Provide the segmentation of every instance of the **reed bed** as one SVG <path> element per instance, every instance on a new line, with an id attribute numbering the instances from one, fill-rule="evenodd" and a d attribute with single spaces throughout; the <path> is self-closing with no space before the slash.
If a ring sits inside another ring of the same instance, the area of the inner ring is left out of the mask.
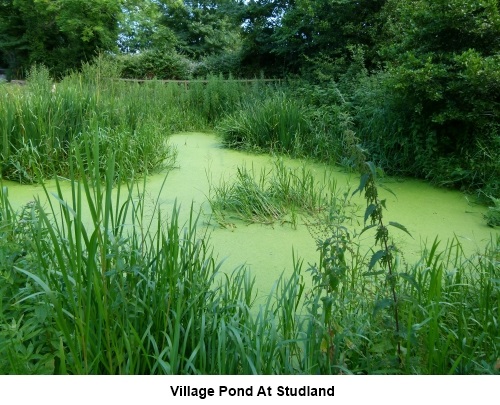
<path id="1" fill-rule="evenodd" d="M 228 147 L 247 150 L 286 154 L 295 157 L 306 157 L 330 163 L 343 163 L 343 133 L 347 126 L 351 125 L 350 118 L 345 112 L 342 106 L 333 105 L 328 108 L 320 107 L 311 102 L 303 92 L 279 89 L 265 98 L 249 99 L 238 109 L 222 118 L 216 125 L 216 131 L 221 135 L 223 143 Z"/>
<path id="2" fill-rule="evenodd" d="M 256 82 L 252 85 L 211 77 L 204 83 L 194 83 L 188 87 L 172 83 L 165 84 L 154 80 L 143 84 L 111 80 L 112 69 L 102 64 L 85 65 L 81 72 L 69 75 L 59 83 L 52 82 L 46 69 L 35 66 L 31 71 L 25 87 L 3 84 L 0 96 L 0 127 L 1 131 L 0 150 L 2 164 L 1 171 L 3 177 L 25 183 L 31 183 L 57 175 L 68 177 L 68 159 L 77 149 L 83 152 L 88 139 L 97 136 L 100 141 L 100 149 L 104 157 L 115 151 L 116 172 L 121 171 L 124 178 L 137 174 L 156 172 L 173 165 L 176 153 L 169 146 L 167 140 L 168 135 L 178 131 L 210 129 L 224 115 L 236 109 L 246 97 L 262 97 L 268 85 Z"/>

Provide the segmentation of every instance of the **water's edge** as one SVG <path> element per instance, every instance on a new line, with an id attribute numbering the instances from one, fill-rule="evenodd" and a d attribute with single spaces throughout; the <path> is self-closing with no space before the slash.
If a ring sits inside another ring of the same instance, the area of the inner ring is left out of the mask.
<path id="1" fill-rule="evenodd" d="M 210 237 L 210 242 L 219 260 L 225 260 L 223 267 L 227 272 L 245 263 L 256 278 L 256 287 L 263 292 L 268 292 L 281 273 L 290 274 L 293 268 L 293 256 L 303 259 L 305 265 L 317 262 L 316 243 L 305 225 L 299 225 L 296 230 L 287 225 L 277 224 L 273 226 L 237 223 L 229 229 L 222 228 L 209 219 L 210 209 L 207 200 L 209 189 L 209 177 L 217 184 L 221 177 L 228 179 L 235 175 L 238 166 L 253 167 L 256 172 L 272 163 L 272 158 L 264 155 L 254 155 L 222 148 L 216 135 L 200 133 L 184 133 L 171 136 L 168 141 L 177 148 L 179 169 L 172 170 L 165 181 L 165 174 L 153 175 L 147 179 L 146 198 L 154 202 L 164 182 L 164 187 L 159 196 L 164 213 L 171 213 L 174 204 L 181 205 L 180 221 L 187 221 L 191 204 L 201 213 L 199 226 L 201 236 L 206 232 Z M 396 194 L 381 191 L 387 200 L 388 211 L 384 214 L 387 221 L 395 221 L 404 225 L 412 233 L 413 239 L 396 229 L 392 234 L 399 248 L 403 251 L 408 262 L 413 263 L 417 258 L 424 241 L 431 243 L 437 235 L 444 249 L 445 242 L 455 236 L 461 241 L 468 254 L 482 250 L 496 231 L 486 226 L 482 216 L 484 208 L 470 205 L 464 195 L 459 192 L 435 188 L 421 181 L 405 180 L 385 183 Z M 42 188 L 38 185 L 25 185 L 4 181 L 9 190 L 9 199 L 14 207 L 19 207 L 32 200 L 34 195 L 42 195 Z M 357 176 L 331 168 L 340 188 L 356 188 L 358 180 Z M 362 243 L 368 248 L 372 243 L 373 235 L 367 233 L 362 236 Z M 311 163 L 311 168 L 321 176 L 325 169 L 322 165 Z M 287 165 L 298 166 L 301 162 L 286 159 Z M 356 203 L 363 207 L 364 201 L 360 196 L 355 196 Z M 48 182 L 49 190 L 54 183 Z"/>

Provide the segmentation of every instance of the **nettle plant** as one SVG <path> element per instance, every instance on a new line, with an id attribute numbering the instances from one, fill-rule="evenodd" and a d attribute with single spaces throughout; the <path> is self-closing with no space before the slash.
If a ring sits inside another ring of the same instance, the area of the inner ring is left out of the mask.
<path id="1" fill-rule="evenodd" d="M 382 350 L 386 358 L 382 367 L 386 370 L 403 366 L 405 348 L 401 345 L 404 335 L 399 312 L 400 297 L 398 295 L 396 259 L 397 248 L 391 240 L 389 229 L 393 227 L 410 234 L 406 227 L 396 222 L 385 222 L 383 214 L 387 200 L 380 198 L 377 181 L 380 171 L 373 162 L 367 161 L 358 139 L 353 131 L 347 128 L 344 132 L 344 145 L 346 153 L 350 156 L 351 168 L 361 173 L 359 186 L 352 194 L 362 193 L 367 204 L 364 214 L 364 227 L 358 236 L 371 230 L 375 230 L 375 246 L 367 262 L 355 240 L 355 236 L 343 223 L 345 219 L 340 217 L 328 226 L 329 237 L 325 239 L 318 238 L 318 247 L 321 253 L 320 265 L 310 268 L 314 283 L 323 293 L 316 295 L 316 306 L 311 307 L 315 315 L 322 313 L 321 349 L 326 356 L 326 366 L 349 370 L 349 364 L 374 363 L 369 358 L 374 350 L 378 353 Z M 359 307 L 368 305 L 368 302 L 359 303 L 359 297 L 370 297 L 373 301 L 373 315 L 359 313 Z M 383 310 L 388 310 L 390 315 L 382 320 L 383 328 L 373 335 L 373 322 L 379 324 L 375 317 Z M 394 331 L 389 339 L 382 338 L 390 329 Z M 395 348 L 396 356 L 387 356 Z M 367 277 L 374 277 L 371 283 L 366 282 Z M 322 310 L 317 306 L 322 301 Z M 372 365 L 367 369 L 374 369 Z"/>
<path id="2" fill-rule="evenodd" d="M 381 248 L 372 255 L 368 266 L 369 272 L 371 272 L 378 262 L 384 270 L 378 272 L 367 273 L 364 275 L 377 275 L 386 272 L 387 276 L 387 281 L 390 291 L 391 297 L 380 300 L 374 305 L 376 310 L 388 307 L 393 307 L 397 345 L 397 352 L 399 361 L 401 361 L 402 353 L 400 335 L 400 323 L 398 309 L 398 298 L 396 290 L 397 277 L 396 270 L 394 266 L 394 254 L 398 249 L 391 243 L 390 239 L 388 226 L 392 226 L 402 230 L 411 236 L 408 230 L 402 225 L 396 222 L 391 221 L 387 224 L 384 222 L 383 211 L 386 207 L 386 200 L 380 200 L 376 183 L 377 175 L 377 171 L 373 162 L 366 162 L 367 171 L 361 177 L 360 185 L 356 191 L 360 193 L 364 191 L 364 197 L 367 202 L 367 206 L 364 217 L 365 226 L 361 233 L 373 228 L 375 228 L 375 244 Z"/>

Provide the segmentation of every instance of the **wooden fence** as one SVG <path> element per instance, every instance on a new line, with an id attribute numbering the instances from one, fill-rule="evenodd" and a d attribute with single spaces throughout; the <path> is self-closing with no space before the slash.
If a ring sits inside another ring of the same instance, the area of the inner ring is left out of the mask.
<path id="1" fill-rule="evenodd" d="M 113 80 L 142 83 L 154 81 L 164 83 L 175 83 L 180 85 L 184 85 L 184 87 L 188 87 L 191 83 L 201 83 L 206 84 L 210 82 L 210 80 L 195 79 L 189 80 L 176 80 L 168 79 L 164 80 L 156 79 L 135 79 L 118 78 Z M 223 79 L 220 81 L 229 82 L 233 82 L 250 84 L 252 83 L 261 82 L 274 83 L 281 84 L 282 79 Z"/>

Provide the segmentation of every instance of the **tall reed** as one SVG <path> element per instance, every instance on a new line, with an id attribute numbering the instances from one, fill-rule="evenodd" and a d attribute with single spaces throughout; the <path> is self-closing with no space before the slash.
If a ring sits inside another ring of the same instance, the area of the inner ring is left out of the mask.
<path id="1" fill-rule="evenodd" d="M 1 168 L 3 177 L 21 182 L 34 182 L 57 175 L 68 177 L 68 157 L 77 149 L 83 149 L 82 141 L 88 136 L 98 136 L 104 156 L 109 155 L 111 150 L 117 151 L 116 164 L 123 178 L 140 173 L 150 173 L 171 165 L 172 152 L 166 141 L 168 135 L 178 131 L 211 129 L 221 117 L 235 110 L 245 97 L 261 97 L 259 85 L 253 86 L 212 76 L 206 84 L 201 82 L 184 86 L 173 83 L 166 84 L 154 80 L 144 84 L 112 80 L 113 69 L 98 61 L 97 63 L 84 65 L 82 72 L 70 74 L 59 83 L 53 83 L 45 67 L 37 66 L 32 68 L 26 86 L 17 88 L 10 85 L 1 85 L 6 91 L 0 95 L 0 128 L 2 132 L 0 139 L 0 151 L 3 164 Z"/>
<path id="2" fill-rule="evenodd" d="M 304 109 L 295 101 L 287 97 L 282 93 L 276 93 L 263 100 L 250 100 L 237 111 L 223 120 L 217 127 L 217 131 L 222 134 L 223 141 L 227 146 L 247 149 L 256 148 L 278 152 L 283 152 L 295 155 L 300 155 L 304 153 L 303 146 L 308 140 L 310 132 Z"/>

